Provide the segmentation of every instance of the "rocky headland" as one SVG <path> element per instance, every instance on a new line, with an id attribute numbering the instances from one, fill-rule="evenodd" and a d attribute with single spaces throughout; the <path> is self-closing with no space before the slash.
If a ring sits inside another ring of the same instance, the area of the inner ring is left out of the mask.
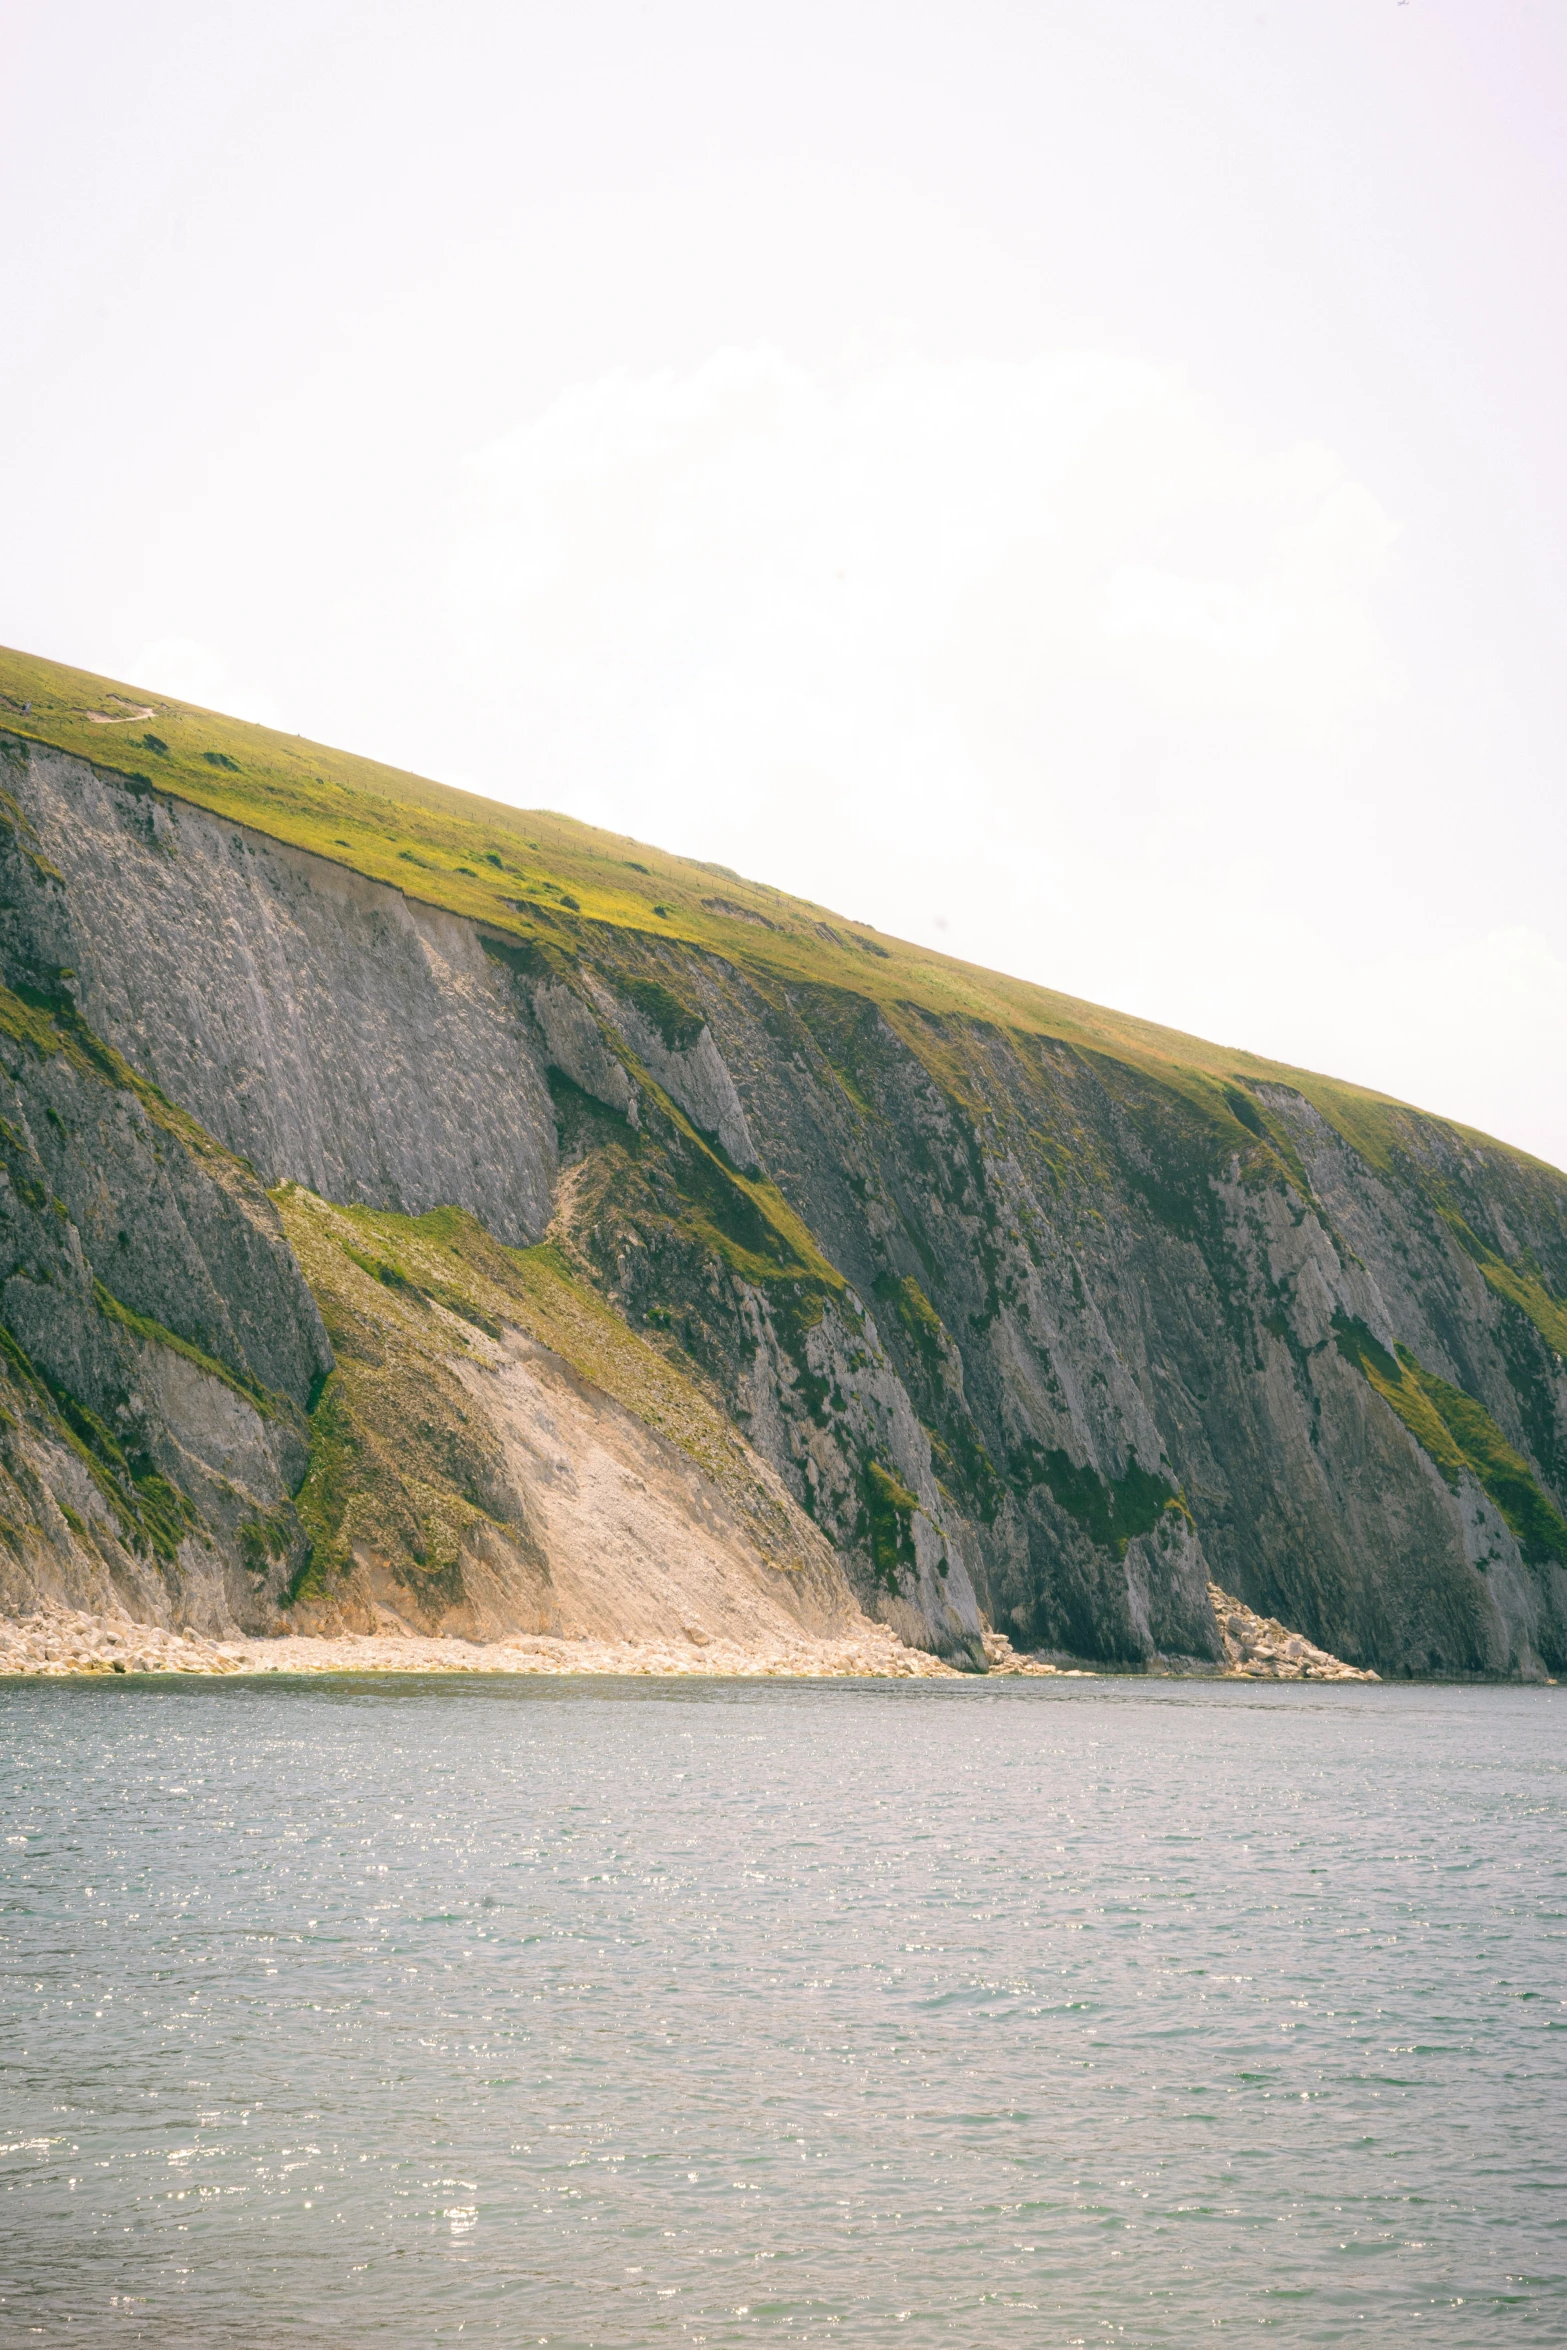
<path id="1" fill-rule="evenodd" d="M 717 870 L 148 696 L 110 760 L 88 718 L 121 688 L 0 654 L 0 1615 L 16 1625 L 54 1607 L 191 1649 L 476 1654 L 661 1656 L 705 1672 L 720 1658 L 898 1654 L 916 1671 L 1088 1665 L 1270 1677 L 1555 1676 L 1567 1659 L 1567 1177 L 1491 1139 L 1396 1102 L 970 969 Z"/>

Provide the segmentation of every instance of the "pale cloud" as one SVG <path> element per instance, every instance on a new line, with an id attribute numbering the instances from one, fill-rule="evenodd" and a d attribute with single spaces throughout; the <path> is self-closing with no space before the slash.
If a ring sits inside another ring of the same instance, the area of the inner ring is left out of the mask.
<path id="1" fill-rule="evenodd" d="M 1559 1040 L 1567 1031 L 1567 962 L 1536 929 L 1523 925 L 1491 927 L 1427 954 L 1390 950 L 1355 973 L 1329 974 L 1329 988 L 1338 1000 L 1322 1007 L 1323 1030 L 1339 1037 L 1353 1020 L 1359 1027 L 1363 1068 L 1391 1072 L 1380 1081 L 1422 1103 L 1439 1103 L 1448 1114 L 1489 1133 L 1560 1155 L 1557 1092 Z"/>
<path id="2" fill-rule="evenodd" d="M 270 694 L 248 682 L 227 655 L 217 647 L 190 636 L 166 635 L 141 646 L 129 666 L 134 682 L 175 699 L 267 726 L 280 727 L 284 724 L 279 706 Z"/>
<path id="3" fill-rule="evenodd" d="M 963 806 L 1004 826 L 1063 799 L 1082 805 L 1152 726 L 1200 756 L 1220 797 L 1253 792 L 1258 750 L 1321 754 L 1349 718 L 1393 690 L 1372 604 L 1393 531 L 1373 499 L 1319 449 L 1264 458 L 1233 447 L 1179 375 L 1127 358 L 1086 351 L 1012 360 L 862 353 L 829 368 L 758 348 L 720 351 L 688 371 L 614 372 L 572 389 L 472 460 L 447 579 L 456 660 L 476 693 L 503 686 L 514 725 L 560 797 L 611 822 L 656 830 L 660 807 L 754 861 L 784 856 L 801 778 L 879 827 Z"/>

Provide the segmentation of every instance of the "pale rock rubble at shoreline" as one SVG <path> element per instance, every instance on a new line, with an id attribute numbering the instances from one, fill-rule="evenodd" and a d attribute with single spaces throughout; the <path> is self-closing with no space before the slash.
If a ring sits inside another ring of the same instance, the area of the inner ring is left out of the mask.
<path id="1" fill-rule="evenodd" d="M 1024 1675 L 1044 1677 L 1095 1677 L 1092 1668 L 1071 1665 L 1063 1666 L 1038 1656 L 1016 1652 L 1005 1635 L 986 1629 L 982 1635 L 990 1675 Z"/>
<path id="2" fill-rule="evenodd" d="M 867 1620 L 845 1637 L 782 1639 L 744 1644 L 692 1630 L 661 1640 L 574 1639 L 518 1634 L 488 1642 L 407 1634 L 285 1635 L 214 1640 L 189 1627 L 177 1631 L 48 1603 L 24 1619 L 0 1620 L 0 1676 L 69 1677 L 141 1673 L 193 1675 L 383 1673 L 421 1673 L 559 1676 L 954 1679 L 967 1677 L 933 1654 L 904 1646 L 886 1626 Z M 1214 1586 L 1210 1587 L 1227 1659 L 1217 1678 L 1374 1682 L 1378 1675 L 1349 1666 Z M 986 1631 L 985 1648 L 990 1675 L 1070 1678 L 1093 1677 L 1089 1670 L 1017 1653 L 1005 1635 Z"/>
<path id="3" fill-rule="evenodd" d="M 123 1616 L 104 1617 L 47 1601 L 25 1618 L 0 1620 L 0 1674 L 51 1677 L 124 1674 L 133 1672 L 219 1674 L 243 1670 L 219 1644 L 191 1628 L 176 1633 Z"/>
<path id="4" fill-rule="evenodd" d="M 1209 1594 L 1226 1652 L 1228 1678 L 1368 1682 L 1380 1681 L 1378 1673 L 1353 1667 L 1317 1647 L 1272 1618 L 1263 1617 L 1211 1582 Z"/>
<path id="5" fill-rule="evenodd" d="M 867 1625 L 865 1633 L 838 1640 L 803 1638 L 753 1645 L 700 1635 L 641 1641 L 516 1634 L 484 1644 L 456 1638 L 360 1634 L 331 1637 L 290 1637 L 223 1643 L 224 1651 L 246 1672 L 293 1673 L 396 1672 L 562 1676 L 830 1678 L 835 1677 L 952 1678 L 952 1668 L 928 1653 L 905 1648 L 881 1626 Z"/>
<path id="6" fill-rule="evenodd" d="M 868 1621 L 845 1638 L 781 1640 L 747 1646 L 693 1631 L 672 1639 L 639 1642 L 515 1635 L 491 1643 L 403 1634 L 211 1639 L 191 1629 L 168 1631 L 124 1618 L 101 1617 L 51 1604 L 24 1619 L 0 1622 L 0 1676 L 65 1677 L 143 1673 L 211 1675 L 374 1672 L 666 1677 L 879 1678 L 959 1678 L 953 1668 L 929 1653 L 905 1647 L 887 1627 Z M 1053 1673 L 1057 1668 L 1013 1656 L 1007 1641 L 991 1635 L 992 1671 Z"/>

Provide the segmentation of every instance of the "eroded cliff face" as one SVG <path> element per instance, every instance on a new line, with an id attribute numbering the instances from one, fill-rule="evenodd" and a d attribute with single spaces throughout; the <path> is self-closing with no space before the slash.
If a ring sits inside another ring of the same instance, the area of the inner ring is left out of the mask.
<path id="1" fill-rule="evenodd" d="M 548 1220 L 555 1160 L 553 1123 L 537 1054 L 520 1048 L 515 1007 L 475 928 L 336 865 L 98 773 L 84 762 L 35 745 L 5 773 L 30 822 L 36 859 L 29 870 L 23 843 L 14 854 L 0 916 L 0 951 L 12 983 L 54 990 L 64 969 L 86 1022 L 270 1185 L 288 1176 L 327 1196 L 414 1213 L 460 1201 L 507 1242 L 536 1238 Z"/>
<path id="2" fill-rule="evenodd" d="M 502 1244 L 551 1243 L 558 1267 L 722 1414 L 823 1549 L 840 1560 L 859 1602 L 910 1641 L 982 1668 L 987 1619 L 1022 1645 L 1122 1661 L 1223 1656 L 1209 1580 L 1341 1657 L 1389 1673 L 1535 1673 L 1567 1666 L 1567 1180 L 1425 1116 L 1388 1112 L 1371 1136 L 1345 1131 L 1288 1084 L 1165 1073 L 1049 1035 L 779 977 L 762 966 L 559 913 L 527 940 L 503 935 L 40 745 L 12 744 L 0 898 L 0 952 L 25 1014 L 78 1028 L 215 1138 L 181 1229 L 98 1202 L 75 1097 L 49 1126 L 43 1092 L 88 1083 L 63 1050 L 14 1044 L 25 1125 L 51 1204 L 16 1225 L 39 1266 L 77 1245 L 83 1297 L 93 1282 L 236 1373 L 222 1407 L 159 1405 L 149 1421 L 171 1465 L 190 1454 L 291 1532 L 304 1419 L 261 1418 L 272 1482 L 239 1443 L 188 1431 L 233 1413 L 247 1379 L 306 1413 L 319 1465 L 326 1396 L 312 1294 L 249 1174 L 408 1219 L 456 1207 Z M 99 1301 L 76 1317 L 93 1342 L 43 1335 L 33 1275 L 17 1274 L 2 1311 L 39 1374 L 112 1401 L 153 1384 L 92 1355 L 134 1337 Z M 537 1422 L 540 1371 L 507 1340 L 508 1356 L 462 1377 L 514 1379 L 515 1399 L 485 1406 L 521 1447 L 517 1507 L 474 1505 L 547 1556 Z M 114 1198 L 155 1201 L 168 1174 L 118 1141 Z M 100 1073 L 127 1139 L 151 1097 Z"/>
<path id="3" fill-rule="evenodd" d="M 310 1454 L 308 1406 L 331 1357 L 318 1311 L 268 1198 L 254 1177 L 142 1081 L 84 1025 L 68 997 L 0 991 L 0 1376 L 0 1605 L 12 1610 L 39 1596 L 102 1612 L 117 1602 L 150 1621 L 190 1623 L 199 1629 L 261 1628 L 304 1559 L 307 1545 L 291 1501 Z"/>
<path id="4" fill-rule="evenodd" d="M 1567 1662 L 1567 1528 L 1561 1523 L 1567 1391 L 1551 1318 L 1566 1279 L 1562 1179 L 1499 1152 L 1490 1159 L 1437 1120 L 1406 1116 L 1398 1156 L 1380 1167 L 1359 1154 L 1298 1095 L 1270 1087 L 1214 1111 L 1122 1064 L 1057 1043 L 910 1012 L 897 1029 L 873 1007 L 803 989 L 772 997 L 734 973 L 685 965 L 678 980 L 703 1009 L 738 1086 L 763 1163 L 868 1312 L 852 1338 L 828 1310 L 802 1343 L 786 1327 L 782 1286 L 701 1264 L 701 1244 L 634 1174 L 650 1148 L 599 1138 L 614 1177 L 579 1191 L 578 1241 L 632 1312 L 672 1317 L 842 1544 L 853 1545 L 855 1482 L 874 1457 L 897 1461 L 927 1511 L 994 1622 L 1022 1644 L 1135 1662 L 1159 1652 L 1214 1654 L 1208 1575 L 1340 1655 L 1386 1672 L 1535 1672 Z M 1472 1415 L 1462 1444 L 1424 1399 L 1446 1386 Z M 866 1408 L 898 1386 L 915 1431 Z"/>

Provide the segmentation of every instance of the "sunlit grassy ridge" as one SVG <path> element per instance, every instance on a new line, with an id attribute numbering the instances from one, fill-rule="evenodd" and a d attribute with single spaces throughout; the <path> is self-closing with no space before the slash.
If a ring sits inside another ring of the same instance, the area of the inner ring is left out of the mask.
<path id="1" fill-rule="evenodd" d="M 740 876 L 541 810 L 522 810 L 342 752 L 31 656 L 0 649 L 0 725 L 340 863 L 517 939 L 568 943 L 596 924 L 717 951 L 739 967 L 773 979 L 847 989 L 878 1004 L 901 1031 L 919 1011 L 979 1020 L 1112 1056 L 1172 1085 L 1219 1124 L 1257 1125 L 1256 1106 L 1235 1088 L 1269 1080 L 1296 1087 L 1372 1162 L 1384 1166 L 1407 1151 L 1406 1109 L 1389 1096 L 1202 1040 L 912 945 Z M 1456 1132 L 1527 1164 L 1525 1155 L 1458 1127 Z M 918 1048 L 927 1062 L 940 1048 L 927 1035 Z"/>

